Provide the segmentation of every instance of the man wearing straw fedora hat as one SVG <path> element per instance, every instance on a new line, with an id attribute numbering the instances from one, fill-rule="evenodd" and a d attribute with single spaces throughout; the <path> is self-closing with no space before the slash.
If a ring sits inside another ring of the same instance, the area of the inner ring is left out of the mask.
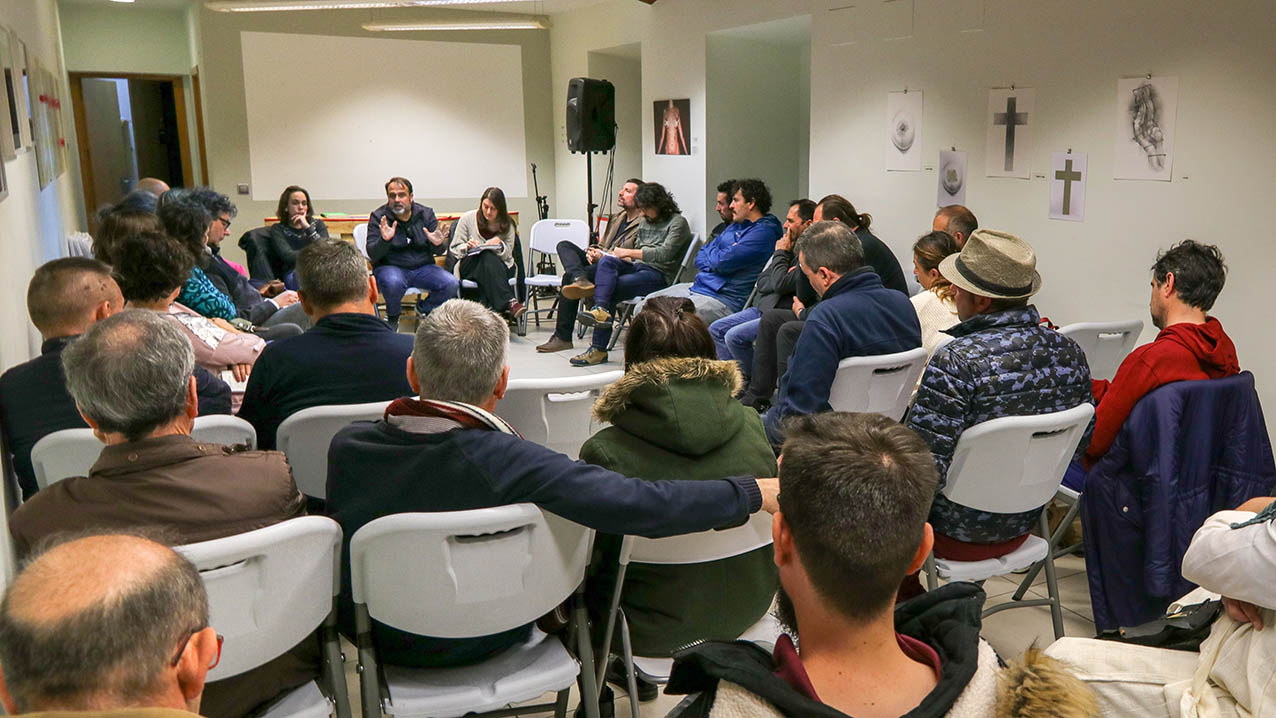
<path id="1" fill-rule="evenodd" d="M 960 253 L 946 258 L 939 265 L 940 274 L 953 284 L 960 323 L 945 331 L 955 338 L 934 352 L 905 421 L 930 444 L 943 487 L 958 438 L 967 427 L 998 417 L 1042 414 L 1069 409 L 1090 400 L 1090 374 L 1083 350 L 1071 339 L 1039 325 L 1039 315 L 1028 299 L 1042 288 L 1033 248 L 1019 237 L 1000 231 L 983 229 L 973 232 Z M 1040 515 L 1040 508 L 1015 514 L 981 512 L 956 504 L 937 492 L 929 517 L 935 531 L 935 556 L 957 560 L 979 560 L 1008 554 L 1022 544 Z M 1089 436 L 1089 428 L 1077 451 L 1084 452 Z"/>

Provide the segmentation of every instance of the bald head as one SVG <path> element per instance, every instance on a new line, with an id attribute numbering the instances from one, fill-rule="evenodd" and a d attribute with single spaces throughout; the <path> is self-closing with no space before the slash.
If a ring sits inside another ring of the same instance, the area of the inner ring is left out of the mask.
<path id="1" fill-rule="evenodd" d="M 28 286 L 27 299 L 28 312 L 33 323 L 45 339 L 82 334 L 94 322 L 120 311 L 123 307 L 123 297 L 109 266 L 97 260 L 80 257 L 68 257 L 47 262 L 36 270 Z"/>
<path id="2" fill-rule="evenodd" d="M 22 712 L 56 709 L 77 710 L 135 705 L 172 705 L 178 678 L 170 661 L 188 635 L 208 625 L 208 605 L 200 575 L 190 563 L 170 549 L 147 539 L 123 535 L 100 535 L 71 540 L 48 549 L 26 565 L 0 603 L 0 665 L 7 694 Z"/>
<path id="3" fill-rule="evenodd" d="M 134 189 L 148 192 L 157 197 L 170 190 L 170 186 L 162 180 L 150 177 L 139 179 Z"/>
<path id="4" fill-rule="evenodd" d="M 966 206 L 955 204 L 946 206 L 938 210 L 933 221 L 932 230 L 946 232 L 954 238 L 960 248 L 974 231 L 978 228 L 978 223 L 974 214 Z"/>

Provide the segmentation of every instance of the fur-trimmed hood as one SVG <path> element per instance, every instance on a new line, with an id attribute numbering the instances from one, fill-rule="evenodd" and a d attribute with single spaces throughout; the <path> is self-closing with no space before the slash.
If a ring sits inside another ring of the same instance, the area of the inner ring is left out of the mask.
<path id="1" fill-rule="evenodd" d="M 734 397 L 743 384 L 735 362 L 696 358 L 666 358 L 631 365 L 624 376 L 605 390 L 593 406 L 594 416 L 644 440 L 683 455 L 703 455 L 731 440 L 739 431 L 749 412 Z"/>

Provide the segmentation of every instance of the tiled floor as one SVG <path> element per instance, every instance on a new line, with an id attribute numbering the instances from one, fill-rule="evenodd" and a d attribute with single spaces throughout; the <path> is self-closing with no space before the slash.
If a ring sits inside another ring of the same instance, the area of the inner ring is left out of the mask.
<path id="1" fill-rule="evenodd" d="M 553 323 L 543 320 L 539 331 L 532 322 L 526 337 L 511 336 L 509 355 L 511 378 L 544 378 L 577 375 L 581 372 L 599 373 L 623 368 L 622 341 L 605 364 L 582 368 L 572 367 L 567 360 L 588 348 L 588 340 L 574 340 L 574 349 L 550 354 L 536 353 L 535 346 L 549 339 Z M 1023 607 L 1001 612 L 986 618 L 982 634 L 1004 659 L 1013 659 L 1035 642 L 1042 647 L 1049 645 L 1054 639 L 1049 607 Z M 1094 626 L 1083 558 L 1070 555 L 1057 561 L 1057 573 L 1064 610 L 1064 629 L 1067 636 L 1088 637 L 1094 636 Z M 985 585 L 989 606 L 1010 599 L 1023 577 L 991 578 Z M 346 671 L 354 716 L 360 718 L 359 686 L 355 665 L 356 653 L 352 645 L 344 644 Z M 641 718 L 664 717 L 682 697 L 662 695 L 657 700 L 640 705 Z M 618 690 L 615 705 L 617 717 L 631 715 L 627 698 Z M 1028 592 L 1035 598 L 1045 597 L 1045 575 L 1041 572 Z M 574 688 L 570 705 L 578 704 Z M 411 331 L 412 327 L 406 325 L 403 331 Z"/>

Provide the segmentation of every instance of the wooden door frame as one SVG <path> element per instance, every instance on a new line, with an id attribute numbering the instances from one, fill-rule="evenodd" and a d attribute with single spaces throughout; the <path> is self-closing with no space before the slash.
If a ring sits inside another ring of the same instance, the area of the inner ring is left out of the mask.
<path id="1" fill-rule="evenodd" d="M 205 134 L 202 101 L 202 93 L 198 66 L 194 66 L 191 71 L 192 89 L 198 149 L 201 162 L 200 166 L 201 184 L 209 187 L 209 165 Z"/>
<path id="2" fill-rule="evenodd" d="M 179 75 L 140 73 L 86 72 L 69 72 L 68 77 L 71 91 L 78 150 L 80 158 L 82 184 L 86 213 L 91 222 L 97 208 L 97 201 L 88 143 L 87 124 L 81 80 L 86 79 L 109 79 L 146 80 L 168 82 L 172 85 L 176 114 L 178 143 L 184 181 L 189 187 L 195 184 L 188 124 L 186 94 L 183 83 L 186 76 Z"/>

